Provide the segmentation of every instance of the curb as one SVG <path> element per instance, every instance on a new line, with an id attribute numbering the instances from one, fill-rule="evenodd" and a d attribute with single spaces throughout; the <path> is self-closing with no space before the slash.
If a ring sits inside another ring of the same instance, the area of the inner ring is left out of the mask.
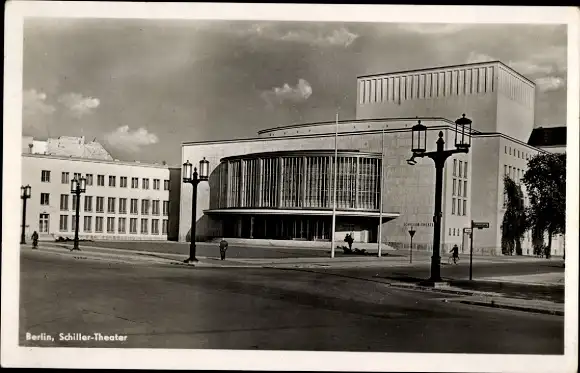
<path id="1" fill-rule="evenodd" d="M 547 314 L 560 316 L 564 316 L 564 311 L 556 310 L 551 310 L 535 308 L 528 307 L 503 304 L 498 304 L 493 301 L 491 303 L 474 301 L 466 300 L 457 300 L 456 302 L 464 304 L 479 306 L 494 308 L 506 309 L 532 313 Z"/>

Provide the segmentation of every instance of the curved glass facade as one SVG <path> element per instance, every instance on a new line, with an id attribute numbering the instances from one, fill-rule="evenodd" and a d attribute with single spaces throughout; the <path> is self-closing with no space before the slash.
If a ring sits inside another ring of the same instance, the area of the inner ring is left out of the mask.
<path id="1" fill-rule="evenodd" d="M 333 205 L 334 179 L 334 151 L 294 151 L 253 154 L 222 159 L 219 169 L 220 184 L 218 202 L 219 208 L 310 209 L 331 209 Z M 339 151 L 337 159 L 337 209 L 373 211 L 379 209 L 381 154 L 352 151 Z"/>

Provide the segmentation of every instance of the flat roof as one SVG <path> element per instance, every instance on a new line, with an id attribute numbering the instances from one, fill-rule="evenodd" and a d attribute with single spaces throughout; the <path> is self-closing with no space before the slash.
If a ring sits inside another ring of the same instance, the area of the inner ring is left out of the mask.
<path id="1" fill-rule="evenodd" d="M 339 120 L 337 124 L 359 123 L 363 123 L 368 122 L 372 123 L 384 121 L 403 121 L 410 120 L 414 121 L 421 120 L 436 120 L 446 122 L 451 124 L 455 124 L 454 122 L 448 119 L 440 117 L 397 117 L 393 118 L 383 118 L 363 119 L 359 119 Z M 274 127 L 258 131 L 258 134 L 262 134 L 279 130 L 283 130 L 306 127 L 313 127 L 329 125 L 333 125 L 337 123 L 336 121 L 326 121 L 324 122 L 316 122 L 296 124 L 282 126 L 278 127 Z"/>
<path id="2" fill-rule="evenodd" d="M 87 162 L 94 163 L 99 163 L 114 164 L 130 166 L 141 166 L 145 167 L 165 169 L 175 168 L 179 168 L 182 166 L 174 166 L 158 164 L 139 162 L 132 162 L 117 160 L 113 160 L 97 159 L 67 156 L 50 155 L 42 154 L 26 153 L 22 153 L 22 157 L 41 158 L 50 159 L 67 160 Z"/>
<path id="3" fill-rule="evenodd" d="M 478 132 L 480 133 L 475 133 L 471 136 L 474 138 L 495 137 L 499 137 L 507 139 L 513 142 L 533 149 L 538 151 L 542 153 L 547 153 L 547 151 L 524 142 L 499 132 L 486 132 L 488 133 Z"/>
<path id="4" fill-rule="evenodd" d="M 431 67 L 419 69 L 405 70 L 393 72 L 387 72 L 370 74 L 357 76 L 357 80 L 363 78 L 378 77 L 376 76 L 392 75 L 410 73 L 431 71 L 450 68 L 457 68 L 471 66 L 478 66 L 500 65 L 505 68 L 506 68 L 515 74 L 524 79 L 528 82 L 535 86 L 535 83 L 531 80 L 499 60 L 494 61 L 480 62 L 461 64 L 435 67 Z"/>
<path id="5" fill-rule="evenodd" d="M 335 151 L 334 149 L 322 149 L 318 150 L 296 150 L 282 151 L 262 152 L 240 155 L 224 157 L 219 161 L 226 161 L 239 159 L 258 158 L 262 158 L 299 156 L 319 156 L 334 155 Z M 355 156 L 371 158 L 380 158 L 382 153 L 372 152 L 368 152 L 352 149 L 338 149 L 337 151 L 338 155 L 345 156 Z"/>

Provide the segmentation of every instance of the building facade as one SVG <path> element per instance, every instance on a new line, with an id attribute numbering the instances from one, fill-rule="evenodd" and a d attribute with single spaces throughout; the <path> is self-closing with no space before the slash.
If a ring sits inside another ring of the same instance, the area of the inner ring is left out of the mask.
<path id="1" fill-rule="evenodd" d="M 26 237 L 30 237 L 33 231 L 38 231 L 41 240 L 52 240 L 61 238 L 73 238 L 76 224 L 75 216 L 77 203 L 79 204 L 79 237 L 83 239 L 100 240 L 160 240 L 175 239 L 177 235 L 177 224 L 171 221 L 179 216 L 176 206 L 170 209 L 170 202 L 173 193 L 178 199 L 180 184 L 175 185 L 176 190 L 171 191 L 170 177 L 172 171 L 167 166 L 118 161 L 108 157 L 100 150 L 94 152 L 76 149 L 82 147 L 82 143 L 72 142 L 75 146 L 72 152 L 75 156 L 66 156 L 68 139 L 60 145 L 57 155 L 51 153 L 49 144 L 37 141 L 32 142 L 27 137 L 23 142 L 22 167 L 22 185 L 30 185 L 32 194 L 27 203 Z M 86 192 L 81 194 L 78 202 L 71 192 L 71 180 L 82 176 L 86 178 Z M 91 148 L 98 148 L 95 144 L 91 144 Z M 58 143 L 57 139 L 47 142 Z"/>
<path id="2" fill-rule="evenodd" d="M 411 128 L 419 119 L 427 128 L 427 151 L 433 150 L 440 131 L 448 149 L 454 147 L 455 133 L 454 121 L 464 113 L 472 120 L 472 145 L 469 153 L 456 155 L 448 159 L 444 171 L 441 242 L 444 253 L 456 243 L 463 252 L 469 252 L 469 228 L 472 220 L 490 223 L 490 228 L 474 232 L 474 253 L 501 255 L 501 222 L 504 212 L 503 176 L 508 175 L 518 183 L 525 172 L 528 158 L 544 150 L 526 144 L 534 125 L 535 84 L 500 62 L 491 62 L 358 77 L 356 119 L 347 121 L 303 124 L 264 129 L 253 139 L 182 143 L 182 160 L 196 163 L 204 157 L 210 162 L 210 181 L 199 184 L 196 217 L 196 239 L 201 240 L 217 237 L 237 238 L 283 245 L 328 245 L 331 238 L 326 227 L 332 212 L 332 202 L 328 175 L 333 173 L 333 155 L 336 143 L 339 155 L 339 181 L 335 240 L 341 242 L 346 233 L 353 233 L 356 245 L 378 248 L 378 242 L 392 248 L 409 247 L 409 230 L 412 226 L 416 231 L 413 241 L 415 249 L 432 250 L 435 169 L 431 159 L 418 159 L 414 167 L 406 164 L 411 155 Z M 355 170 L 366 161 L 382 165 L 380 172 L 371 171 L 371 181 L 379 177 L 378 201 L 366 206 L 362 214 L 353 219 L 352 212 L 357 210 L 362 186 L 368 181 L 369 174 Z M 180 197 L 179 241 L 190 241 L 192 189 L 184 185 Z M 531 252 L 531 238 L 523 241 L 524 254 Z M 378 237 L 378 224 L 382 224 L 382 236 Z M 379 217 L 381 211 L 385 214 L 380 222 Z M 562 254 L 556 249 L 554 255 Z"/>

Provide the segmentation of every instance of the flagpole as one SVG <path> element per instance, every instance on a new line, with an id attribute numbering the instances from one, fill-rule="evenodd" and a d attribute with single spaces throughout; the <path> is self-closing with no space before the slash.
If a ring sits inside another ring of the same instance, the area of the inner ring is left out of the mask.
<path id="1" fill-rule="evenodd" d="M 335 258 L 335 242 L 336 220 L 336 215 L 337 193 L 337 146 L 338 124 L 338 111 L 336 114 L 335 137 L 335 150 L 333 167 L 334 171 L 334 177 L 333 184 L 334 182 L 333 193 L 333 202 L 332 223 L 331 248 L 331 258 Z"/>
<path id="2" fill-rule="evenodd" d="M 378 239 L 378 257 L 381 257 L 382 251 L 382 227 L 383 207 L 382 192 L 383 188 L 384 162 L 384 127 L 382 130 L 381 154 L 380 175 L 380 186 L 378 200 L 379 198 L 379 203 L 380 211 L 379 216 Z"/>

